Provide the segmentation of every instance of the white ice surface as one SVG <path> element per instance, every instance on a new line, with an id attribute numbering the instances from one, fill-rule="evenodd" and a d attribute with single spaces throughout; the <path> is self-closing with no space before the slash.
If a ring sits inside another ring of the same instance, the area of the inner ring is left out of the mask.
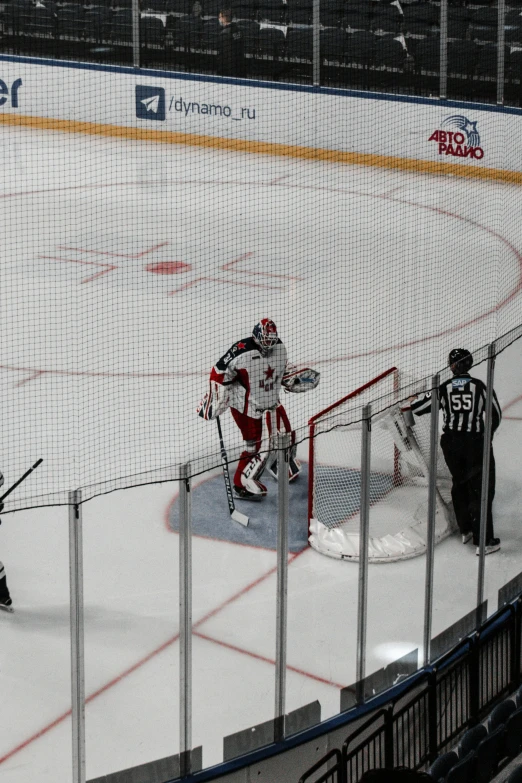
<path id="1" fill-rule="evenodd" d="M 252 156 L 3 129 L 0 331 L 3 414 L 0 464 L 9 483 L 40 455 L 45 462 L 31 479 L 34 495 L 170 465 L 217 449 L 214 432 L 193 414 L 212 361 L 266 313 L 277 321 L 292 358 L 318 366 L 323 376 L 316 393 L 285 398 L 293 424 L 303 427 L 309 416 L 392 364 L 430 374 L 444 365 L 449 346 L 482 344 L 522 318 L 519 294 L 522 222 L 519 190 L 505 186 Z M 169 483 L 114 492 L 84 504 L 87 778 L 178 752 L 178 537 L 166 528 L 166 514 L 177 485 Z M 68 520 L 65 506 L 13 512 L 5 516 L 0 531 L 0 557 L 5 564 L 17 613 L 0 615 L 1 783 L 69 783 L 71 776 Z M 275 553 L 225 542 L 194 538 L 193 745 L 202 744 L 205 766 L 222 760 L 222 737 L 273 717 L 275 636 Z M 339 711 L 339 688 L 354 682 L 358 567 L 307 550 L 290 561 L 289 582 L 287 710 L 320 699 L 323 718 Z M 497 589 L 521 571 L 522 349 L 517 344 L 497 358 L 495 385 L 507 418 L 495 438 L 497 464 L 496 531 L 502 539 L 502 551 L 486 560 L 486 588 L 490 613 L 495 610 Z M 370 569 L 367 673 L 422 643 L 425 558 Z M 433 634 L 441 632 L 475 606 L 478 559 L 454 537 L 436 548 Z M 146 264 L 177 260 L 192 266 L 190 271 L 168 276 L 146 272 Z M 81 281 L 102 270 L 108 257 L 118 268 L 89 282 Z M 178 294 L 168 293 L 199 277 L 213 277 Z M 248 253 L 238 272 L 221 268 Z M 512 291 L 516 292 L 501 308 L 484 315 Z M 226 438 L 233 444 L 234 430 L 226 420 Z M 255 281 L 273 288 L 244 286 Z"/>

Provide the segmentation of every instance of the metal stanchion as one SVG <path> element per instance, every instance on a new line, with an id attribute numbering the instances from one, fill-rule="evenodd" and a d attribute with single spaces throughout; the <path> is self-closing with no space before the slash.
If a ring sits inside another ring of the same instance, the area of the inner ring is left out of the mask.
<path id="1" fill-rule="evenodd" d="M 312 80 L 314 86 L 319 86 L 321 82 L 320 76 L 321 68 L 320 37 L 320 0 L 313 0 L 313 16 L 312 20 L 313 26 L 313 50 L 312 54 L 313 58 L 312 63 Z"/>
<path id="2" fill-rule="evenodd" d="M 132 0 L 131 4 L 132 14 L 132 38 L 133 60 L 133 66 L 137 68 L 140 67 L 140 13 L 139 0 Z"/>
<path id="3" fill-rule="evenodd" d="M 430 435 L 429 489 L 428 494 L 427 546 L 426 553 L 425 596 L 424 629 L 424 667 L 430 663 L 433 596 L 434 547 L 435 542 L 437 487 L 437 463 L 439 434 L 438 430 L 439 418 L 439 393 L 440 377 L 437 373 L 432 379 L 431 408 Z"/>
<path id="4" fill-rule="evenodd" d="M 70 577 L 70 618 L 71 640 L 71 674 L 72 696 L 72 761 L 73 783 L 85 783 L 86 778 L 85 755 L 85 670 L 84 645 L 83 565 L 82 519 L 81 498 L 81 490 L 69 491 L 69 555 Z"/>
<path id="5" fill-rule="evenodd" d="M 498 0 L 498 24 L 497 69 L 497 105 L 504 105 L 505 60 L 505 15 L 506 11 L 505 6 L 505 0 Z"/>
<path id="6" fill-rule="evenodd" d="M 291 436 L 288 432 L 279 435 L 277 441 L 278 513 L 277 558 L 277 592 L 275 678 L 275 740 L 280 742 L 284 737 L 284 727 L 286 680 L 287 624 L 288 578 L 288 528 L 289 506 L 289 453 Z"/>
<path id="7" fill-rule="evenodd" d="M 191 773 L 190 761 L 192 742 L 192 547 L 190 462 L 181 466 L 179 485 L 179 507 L 180 511 L 179 534 L 179 590 L 180 661 L 180 775 L 185 776 Z"/>
<path id="8" fill-rule="evenodd" d="M 439 94 L 439 98 L 443 100 L 447 98 L 448 55 L 447 53 L 448 41 L 448 0 L 441 0 L 440 9 L 440 73 Z"/>
<path id="9" fill-rule="evenodd" d="M 482 480 L 481 497 L 479 563 L 477 593 L 477 608 L 481 607 L 484 597 L 485 552 L 486 538 L 487 512 L 488 506 L 489 486 L 490 457 L 492 437 L 492 412 L 493 390 L 496 343 L 491 343 L 488 348 L 487 381 L 485 411 L 484 410 L 485 421 L 483 447 Z"/>
<path id="10" fill-rule="evenodd" d="M 362 416 L 363 420 L 361 454 L 361 487 L 360 510 L 359 555 L 358 597 L 356 682 L 358 690 L 357 698 L 360 703 L 364 700 L 363 687 L 363 682 L 365 675 L 367 618 L 368 568 L 369 526 L 370 494 L 371 452 L 371 405 L 364 406 Z"/>

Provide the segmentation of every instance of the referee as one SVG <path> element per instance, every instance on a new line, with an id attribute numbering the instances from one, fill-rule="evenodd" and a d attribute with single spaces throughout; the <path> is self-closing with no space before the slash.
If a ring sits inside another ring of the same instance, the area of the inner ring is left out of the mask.
<path id="1" fill-rule="evenodd" d="M 466 349 L 456 348 L 450 352 L 448 362 L 454 377 L 439 386 L 439 404 L 443 414 L 443 430 L 440 443 L 444 456 L 452 477 L 452 501 L 463 544 L 472 539 L 479 553 L 481 495 L 482 483 L 482 467 L 484 444 L 484 415 L 486 399 L 486 385 L 480 380 L 472 377 L 469 372 L 473 364 L 472 354 Z M 487 508 L 485 553 L 489 554 L 500 549 L 500 539 L 494 537 L 492 512 L 492 505 L 495 492 L 495 462 L 491 445 L 488 501 Z M 431 391 L 412 403 L 411 408 L 416 415 L 428 414 L 431 409 Z M 501 411 L 496 394 L 493 390 L 492 417 L 492 432 L 496 432 L 501 420 Z"/>

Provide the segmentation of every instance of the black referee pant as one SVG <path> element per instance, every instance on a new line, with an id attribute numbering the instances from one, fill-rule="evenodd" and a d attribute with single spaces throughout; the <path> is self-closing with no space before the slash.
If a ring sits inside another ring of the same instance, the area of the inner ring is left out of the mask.
<path id="1" fill-rule="evenodd" d="M 442 434 L 440 443 L 444 456 L 452 477 L 452 501 L 458 525 L 461 533 L 473 532 L 473 543 L 478 547 L 480 536 L 480 519 L 482 480 L 482 469 L 484 438 L 483 434 L 475 433 L 448 432 Z M 492 513 L 492 505 L 495 492 L 495 461 L 491 447 L 490 460 L 489 486 L 486 525 L 486 542 L 494 537 Z"/>

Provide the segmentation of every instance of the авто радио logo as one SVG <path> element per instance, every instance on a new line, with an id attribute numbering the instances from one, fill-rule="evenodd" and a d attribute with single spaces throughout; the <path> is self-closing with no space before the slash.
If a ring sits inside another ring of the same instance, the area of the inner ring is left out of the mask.
<path id="1" fill-rule="evenodd" d="M 165 92 L 164 88 L 140 85 L 136 85 L 136 114 L 137 118 L 157 121 L 163 121 L 166 117 L 166 105 Z"/>
<path id="2" fill-rule="evenodd" d="M 459 157 L 467 157 L 479 160 L 484 157 L 484 151 L 480 145 L 480 135 L 478 130 L 476 121 L 471 121 L 466 117 L 462 115 L 453 115 L 443 119 L 442 126 L 448 130 L 435 130 L 428 140 L 438 142 L 438 151 L 439 155 L 449 155 Z M 456 130 L 449 130 L 451 127 Z"/>

